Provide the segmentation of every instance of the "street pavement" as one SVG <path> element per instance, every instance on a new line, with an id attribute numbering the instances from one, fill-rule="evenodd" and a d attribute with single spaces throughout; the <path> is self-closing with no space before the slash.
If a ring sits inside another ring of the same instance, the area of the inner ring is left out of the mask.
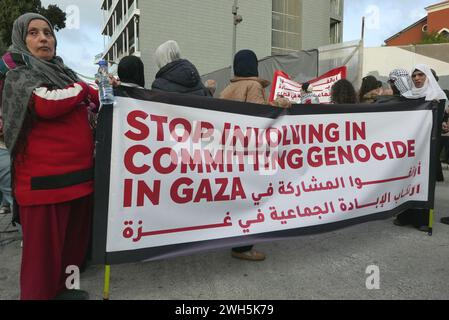
<path id="1" fill-rule="evenodd" d="M 434 234 L 430 236 L 411 227 L 400 227 L 393 225 L 392 219 L 370 222 L 326 233 L 255 245 L 256 249 L 266 253 L 267 259 L 261 262 L 242 261 L 232 258 L 229 250 L 223 249 L 153 262 L 124 264 L 111 266 L 111 286 L 110 299 L 181 300 L 209 299 L 214 300 L 273 300 L 346 299 L 354 300 L 365 299 L 449 299 L 449 225 L 440 224 L 440 217 L 449 216 L 449 171 L 445 164 L 446 182 L 437 183 Z M 13 300 L 19 298 L 19 275 L 21 255 L 20 238 L 17 232 L 0 233 L 0 300 Z M 81 289 L 89 291 L 91 299 L 103 299 L 104 266 L 90 266 L 81 276 Z M 373 274 L 370 265 L 379 270 L 379 289 L 368 289 L 366 283 Z M 0 216 L 0 231 L 15 230 L 9 225 L 10 215 Z"/>

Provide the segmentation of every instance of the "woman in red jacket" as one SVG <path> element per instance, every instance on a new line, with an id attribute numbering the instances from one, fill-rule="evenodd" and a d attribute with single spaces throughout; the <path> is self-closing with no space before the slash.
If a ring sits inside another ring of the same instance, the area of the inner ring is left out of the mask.
<path id="1" fill-rule="evenodd" d="M 80 266 L 84 260 L 89 240 L 93 202 L 93 157 L 94 145 L 92 132 L 88 120 L 88 108 L 98 104 L 97 91 L 80 80 L 74 72 L 64 65 L 61 59 L 56 56 L 56 40 L 52 25 L 45 17 L 32 13 L 21 15 L 14 23 L 12 37 L 12 45 L 2 60 L 0 71 L 3 75 L 2 105 L 5 142 L 12 157 L 13 169 L 13 192 L 19 208 L 19 215 L 23 230 L 23 248 L 20 283 L 21 291 L 21 299 L 52 299 L 66 295 L 66 267 L 71 266 Z M 87 293 L 70 291 L 72 295 L 76 293 L 78 298 L 87 298 Z"/>

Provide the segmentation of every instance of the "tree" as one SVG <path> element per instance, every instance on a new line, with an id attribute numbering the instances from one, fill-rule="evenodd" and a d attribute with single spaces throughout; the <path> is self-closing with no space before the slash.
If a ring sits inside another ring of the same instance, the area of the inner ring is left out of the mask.
<path id="1" fill-rule="evenodd" d="M 2 39 L 0 37 L 0 57 L 3 56 L 3 55 L 6 51 L 7 50 L 7 46 L 3 43 Z"/>
<path id="2" fill-rule="evenodd" d="M 38 13 L 46 17 L 53 25 L 56 31 L 65 28 L 66 15 L 67 14 L 55 5 L 49 5 L 48 8 L 43 7 L 40 0 L 0 0 L 0 50 L 11 45 L 11 35 L 14 21 L 21 15 L 28 12 L 33 12 Z"/>
<path id="3" fill-rule="evenodd" d="M 440 33 L 439 33 L 435 31 L 430 33 L 425 33 L 423 34 L 423 38 L 421 44 L 432 44 L 445 43 L 449 43 L 449 39 L 447 35 L 444 32 Z"/>

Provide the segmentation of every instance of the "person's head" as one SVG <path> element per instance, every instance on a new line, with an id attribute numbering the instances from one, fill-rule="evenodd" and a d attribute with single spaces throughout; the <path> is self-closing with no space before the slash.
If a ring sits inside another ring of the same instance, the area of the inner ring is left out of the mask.
<path id="1" fill-rule="evenodd" d="M 44 16 L 34 13 L 26 13 L 16 19 L 13 25 L 12 38 L 12 47 L 17 50 L 24 52 L 28 52 L 35 57 L 41 59 L 48 61 L 52 60 L 56 54 L 56 49 L 57 41 L 51 23 Z"/>
<path id="2" fill-rule="evenodd" d="M 425 64 L 417 64 L 412 70 L 412 76 L 413 84 L 411 92 L 413 99 L 424 98 L 428 101 L 437 100 L 447 100 L 446 96 L 437 81 L 436 73 L 434 74 L 429 66 Z"/>
<path id="3" fill-rule="evenodd" d="M 160 69 L 166 65 L 174 61 L 181 59 L 181 55 L 179 46 L 177 42 L 173 40 L 169 40 L 158 47 L 155 52 L 155 60 L 158 67 Z"/>
<path id="4" fill-rule="evenodd" d="M 334 84 L 331 89 L 331 99 L 332 103 L 341 104 L 352 104 L 357 103 L 357 98 L 355 89 L 351 82 L 345 79 L 341 79 L 334 83 Z"/>
<path id="5" fill-rule="evenodd" d="M 366 94 L 370 93 L 374 93 L 379 95 L 382 94 L 382 82 L 378 81 L 374 76 L 370 75 L 368 75 L 362 79 L 362 84 L 360 89 L 359 96 L 360 102 Z"/>
<path id="6" fill-rule="evenodd" d="M 309 93 L 313 92 L 313 86 L 309 83 L 305 82 L 307 83 L 302 84 L 301 88 L 304 93 Z"/>
<path id="7" fill-rule="evenodd" d="M 426 83 L 427 77 L 424 71 L 419 69 L 415 69 L 412 74 L 412 80 L 415 87 L 419 89 L 420 88 L 424 87 L 425 83 Z"/>
<path id="8" fill-rule="evenodd" d="M 141 87 L 145 87 L 144 65 L 142 61 L 139 57 L 133 56 L 127 56 L 122 58 L 118 66 L 118 75 L 121 81 L 127 83 L 131 83 L 139 85 Z"/>
<path id="9" fill-rule="evenodd" d="M 256 55 L 253 51 L 249 50 L 241 50 L 235 54 L 234 59 L 233 68 L 234 66 L 234 75 L 240 77 L 259 77 L 258 68 L 258 60 Z"/>
<path id="10" fill-rule="evenodd" d="M 394 70 L 390 72 L 388 81 L 395 95 L 402 95 L 411 90 L 412 85 L 412 81 L 410 75 L 408 71 L 404 69 L 394 69 Z"/>

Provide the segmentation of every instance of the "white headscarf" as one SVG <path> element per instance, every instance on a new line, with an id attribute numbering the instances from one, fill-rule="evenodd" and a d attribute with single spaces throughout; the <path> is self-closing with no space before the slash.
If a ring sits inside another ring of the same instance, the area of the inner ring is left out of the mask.
<path id="1" fill-rule="evenodd" d="M 169 40 L 158 47 L 155 52 L 155 60 L 158 67 L 160 69 L 166 65 L 181 58 L 180 49 L 176 41 L 172 40 Z"/>
<path id="2" fill-rule="evenodd" d="M 427 101 L 438 100 L 438 101 L 443 100 L 447 100 L 446 95 L 437 82 L 432 72 L 430 67 L 424 64 L 418 64 L 412 70 L 411 74 L 417 70 L 421 71 L 425 74 L 427 78 L 422 88 L 417 88 L 413 82 L 412 85 L 411 95 L 403 95 L 407 98 L 416 99 L 423 98 Z"/>

